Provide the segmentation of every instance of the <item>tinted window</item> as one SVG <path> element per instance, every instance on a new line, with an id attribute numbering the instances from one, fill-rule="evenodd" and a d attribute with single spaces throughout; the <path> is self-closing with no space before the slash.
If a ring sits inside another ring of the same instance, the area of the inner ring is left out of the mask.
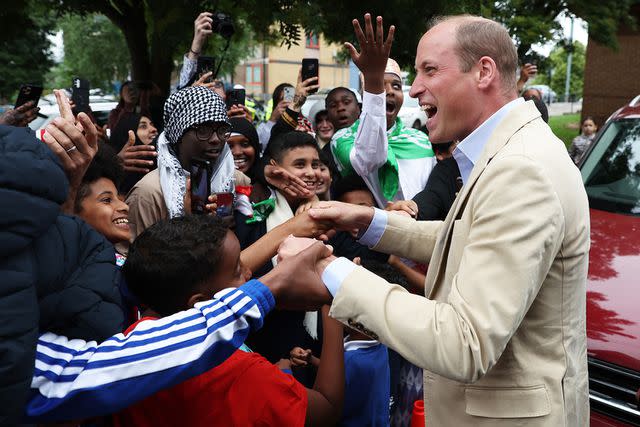
<path id="1" fill-rule="evenodd" d="M 583 164 L 581 171 L 591 208 L 626 214 L 640 215 L 640 119 L 625 119 L 610 122 L 604 130 L 589 153 Z"/>

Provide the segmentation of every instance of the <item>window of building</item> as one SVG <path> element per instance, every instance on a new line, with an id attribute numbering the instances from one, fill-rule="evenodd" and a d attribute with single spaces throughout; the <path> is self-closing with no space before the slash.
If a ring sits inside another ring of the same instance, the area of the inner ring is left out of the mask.
<path id="1" fill-rule="evenodd" d="M 252 83 L 253 74 L 252 71 L 252 67 L 251 65 L 247 65 L 246 68 L 246 74 L 245 79 L 247 84 Z"/>
<path id="2" fill-rule="evenodd" d="M 319 49 L 319 39 L 318 35 L 312 32 L 310 32 L 306 34 L 306 39 L 305 46 L 306 48 Z"/>
<path id="3" fill-rule="evenodd" d="M 261 65 L 254 65 L 253 68 L 253 77 L 252 82 L 255 84 L 259 84 L 262 82 L 261 75 Z"/>

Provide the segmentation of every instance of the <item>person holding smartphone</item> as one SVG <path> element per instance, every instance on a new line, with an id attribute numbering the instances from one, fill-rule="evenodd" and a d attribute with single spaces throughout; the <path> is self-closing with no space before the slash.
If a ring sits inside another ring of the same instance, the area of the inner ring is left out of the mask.
<path id="1" fill-rule="evenodd" d="M 35 120 L 40 109 L 37 105 L 37 102 L 31 101 L 21 105 L 16 108 L 8 109 L 0 115 L 0 125 L 4 125 L 20 127 L 26 127 L 31 121 Z"/>

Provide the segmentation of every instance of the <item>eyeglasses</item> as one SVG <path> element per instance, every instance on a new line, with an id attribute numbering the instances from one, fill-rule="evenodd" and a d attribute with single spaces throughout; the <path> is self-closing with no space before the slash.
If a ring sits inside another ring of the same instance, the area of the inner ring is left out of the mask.
<path id="1" fill-rule="evenodd" d="M 219 140 L 226 142 L 230 136 L 231 128 L 227 125 L 218 125 L 210 124 L 204 123 L 206 124 L 197 125 L 192 127 L 198 140 L 203 141 L 208 141 L 212 136 L 214 132 L 215 132 Z"/>

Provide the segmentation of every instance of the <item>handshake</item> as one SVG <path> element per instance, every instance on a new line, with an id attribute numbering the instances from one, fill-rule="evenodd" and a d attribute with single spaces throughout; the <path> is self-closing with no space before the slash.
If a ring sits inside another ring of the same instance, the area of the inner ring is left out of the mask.
<path id="1" fill-rule="evenodd" d="M 327 266 L 336 258 L 333 254 L 333 248 L 313 239 L 290 236 L 283 241 L 278 250 L 277 266 L 261 278 L 262 282 L 270 288 L 279 308 L 294 310 L 315 310 L 326 304 L 331 304 L 333 298 L 322 281 L 322 276 Z M 330 225 L 339 230 L 365 229 L 370 223 L 374 214 L 373 208 L 331 201 L 320 203 L 307 211 L 311 220 Z"/>

